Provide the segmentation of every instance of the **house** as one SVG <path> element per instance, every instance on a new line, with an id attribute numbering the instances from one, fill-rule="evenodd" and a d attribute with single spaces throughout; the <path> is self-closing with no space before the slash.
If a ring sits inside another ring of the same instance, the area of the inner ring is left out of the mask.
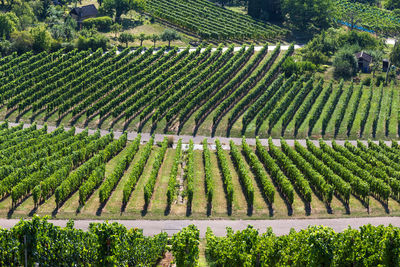
<path id="1" fill-rule="evenodd" d="M 370 71 L 370 65 L 372 62 L 372 56 L 367 53 L 363 51 L 362 51 L 358 53 L 357 52 L 356 56 L 358 63 L 358 69 L 365 73 L 369 73 Z"/>
<path id="2" fill-rule="evenodd" d="M 71 15 L 71 17 L 75 19 L 78 23 L 79 24 L 84 20 L 89 18 L 93 18 L 97 16 L 98 12 L 97 8 L 92 4 L 90 5 L 88 5 L 80 7 L 76 7 L 71 10 L 69 14 Z"/>

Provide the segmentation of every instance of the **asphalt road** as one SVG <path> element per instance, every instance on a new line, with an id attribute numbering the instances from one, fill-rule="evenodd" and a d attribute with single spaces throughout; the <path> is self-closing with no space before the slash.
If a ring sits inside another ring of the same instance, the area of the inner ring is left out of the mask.
<path id="1" fill-rule="evenodd" d="M 244 229 L 250 224 L 261 232 L 259 233 L 264 233 L 268 227 L 272 227 L 273 231 L 276 235 L 284 235 L 289 233 L 292 228 L 298 231 L 306 228 L 311 225 L 322 225 L 333 228 L 335 231 L 340 232 L 350 227 L 356 229 L 365 224 L 380 225 L 387 225 L 392 224 L 393 226 L 400 227 L 400 217 L 366 217 L 362 218 L 351 218 L 329 219 L 298 219 L 276 220 L 110 220 L 109 222 L 115 221 L 124 225 L 129 229 L 134 228 L 142 228 L 145 235 L 150 236 L 157 234 L 164 231 L 171 235 L 175 234 L 181 229 L 191 224 L 195 225 L 199 228 L 201 237 L 205 237 L 205 232 L 209 226 L 216 236 L 226 236 L 226 227 L 230 227 L 235 231 Z M 101 223 L 104 220 L 77 220 L 75 223 L 75 228 L 87 230 L 91 222 Z M 0 219 L 0 227 L 9 229 L 16 224 L 20 220 L 14 219 Z M 65 227 L 68 221 L 66 220 L 48 220 L 52 223 L 58 226 Z"/>
<path id="2" fill-rule="evenodd" d="M 175 135 L 155 134 L 155 142 L 161 142 L 165 136 L 172 137 L 175 143 L 181 138 L 183 144 L 188 144 L 191 138 L 196 145 L 194 149 L 200 149 L 203 147 L 201 145 L 205 137 L 206 138 L 212 149 L 215 144 L 215 140 L 219 139 L 224 149 L 229 149 L 229 143 L 232 139 L 236 145 L 240 145 L 242 140 L 241 138 L 215 137 L 198 136 L 182 135 Z M 150 139 L 151 135 L 148 133 L 141 133 L 141 137 L 142 143 L 146 142 Z M 138 133 L 136 132 L 128 132 L 128 140 L 133 140 L 137 137 Z M 247 143 L 251 145 L 255 145 L 256 139 L 254 138 L 246 138 Z M 296 139 L 301 145 L 306 146 L 306 139 Z M 119 138 L 123 132 L 120 131 L 114 131 L 114 137 Z M 294 146 L 294 139 L 284 139 L 290 145 Z M 263 145 L 268 145 L 268 139 L 259 139 Z M 275 145 L 280 146 L 280 139 L 272 139 Z M 54 126 L 48 126 L 48 131 L 50 132 L 55 130 L 57 128 Z M 110 132 L 107 130 L 100 130 L 101 135 L 104 135 Z M 345 141 L 343 140 L 335 140 L 339 145 L 343 145 Z M 9 122 L 9 126 L 13 127 L 18 125 L 18 123 Z M 78 133 L 83 131 L 83 128 L 76 128 L 76 132 Z M 89 134 L 93 134 L 97 130 L 89 129 Z M 348 141 L 356 146 L 357 141 L 353 140 Z M 319 144 L 319 140 L 312 140 L 313 143 L 317 145 Z M 24 124 L 24 128 L 30 127 L 32 124 Z M 328 145 L 332 144 L 330 140 L 325 141 Z M 391 141 L 385 141 L 386 144 L 391 145 Z M 362 141 L 365 145 L 368 142 L 364 140 Z M 38 128 L 44 127 L 42 125 L 38 125 Z M 66 130 L 70 129 L 70 127 L 65 127 Z M 378 143 L 378 140 L 373 142 Z"/>

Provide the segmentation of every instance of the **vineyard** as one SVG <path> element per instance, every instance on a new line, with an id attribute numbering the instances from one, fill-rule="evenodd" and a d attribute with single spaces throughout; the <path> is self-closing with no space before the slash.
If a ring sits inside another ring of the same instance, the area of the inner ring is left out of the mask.
<path id="1" fill-rule="evenodd" d="M 93 264 L 97 266 L 121 265 L 134 266 L 155 266 L 159 264 L 170 264 L 173 259 L 177 267 L 187 266 L 210 265 L 224 266 L 228 265 L 241 266 L 286 266 L 290 265 L 307 266 L 315 264 L 327 266 L 395 266 L 399 264 L 400 256 L 397 247 L 400 241 L 400 229 L 392 226 L 376 226 L 366 225 L 357 230 L 349 228 L 341 232 L 336 232 L 330 228 L 322 226 L 312 226 L 298 232 L 293 230 L 288 235 L 276 236 L 270 228 L 264 235 L 249 225 L 245 230 L 235 232 L 228 227 L 226 236 L 216 237 L 209 227 L 205 234 L 205 242 L 201 242 L 199 229 L 194 225 L 189 225 L 170 237 L 164 232 L 151 237 L 144 236 L 142 230 L 136 228 L 128 230 L 125 226 L 117 223 L 91 223 L 88 231 L 79 230 L 74 228 L 74 222 L 70 221 L 65 229 L 54 225 L 45 220 L 35 216 L 32 221 L 21 221 L 10 230 L 0 229 L 0 242 L 2 246 L 0 252 L 0 264 L 8 266 L 37 265 L 82 265 Z M 172 254 L 172 258 L 166 256 Z"/>
<path id="2" fill-rule="evenodd" d="M 365 29 L 381 34 L 388 35 L 392 36 L 397 34 L 400 28 L 400 17 L 388 10 L 383 9 L 379 8 L 374 5 L 365 4 L 363 3 L 345 0 L 338 0 L 336 8 L 336 16 L 337 20 L 342 21 L 348 23 L 356 23 L 356 25 Z"/>
<path id="3" fill-rule="evenodd" d="M 76 134 L 74 128 L 66 131 L 61 127 L 51 132 L 45 127 L 38 129 L 35 124 L 26 129 L 21 125 L 11 128 L 5 123 L 0 125 L 1 189 L 0 213 L 10 216 L 24 216 L 31 214 L 88 217 L 95 216 L 135 218 L 141 216 L 156 218 L 195 216 L 199 218 L 232 216 L 236 217 L 251 216 L 259 217 L 316 216 L 328 217 L 332 213 L 340 216 L 346 214 L 397 214 L 400 210 L 400 169 L 397 163 L 400 156 L 400 145 L 394 141 L 390 147 L 383 142 L 351 143 L 346 141 L 343 145 L 321 141 L 317 143 L 308 140 L 304 146 L 296 141 L 292 148 L 283 138 L 279 147 L 270 140 L 266 147 L 257 138 L 255 146 L 249 145 L 244 137 L 240 146 L 234 143 L 224 144 L 217 140 L 214 144 L 208 144 L 207 139 L 201 144 L 182 144 L 181 139 L 172 147 L 168 137 L 157 144 L 152 136 L 149 141 L 143 143 L 139 134 L 132 142 L 127 140 L 127 135 L 123 134 L 115 140 L 112 133 L 100 136 L 99 131 L 91 135 L 86 130 Z"/>
<path id="4" fill-rule="evenodd" d="M 263 21 L 258 21 L 247 15 L 234 12 L 206 0 L 192 0 L 188 1 L 176 0 L 171 1 L 163 0 L 151 0 L 146 2 L 145 10 L 153 16 L 161 19 L 178 26 L 190 32 L 194 32 L 203 39 L 224 40 L 235 40 L 258 39 L 258 40 L 275 39 L 282 37 L 287 33 L 287 30 Z"/>
<path id="5" fill-rule="evenodd" d="M 132 51 L 128 49 L 118 53 L 114 50 L 90 52 L 73 50 L 48 53 L 15 55 L 4 58 L 0 67 L 0 73 L 3 78 L 0 82 L 1 119 L 29 122 L 34 121 L 94 128 L 113 129 L 144 132 L 190 134 L 207 136 L 266 137 L 328 138 L 397 139 L 399 132 L 399 91 L 397 86 L 379 87 L 339 82 L 327 82 L 310 74 L 286 76 L 281 69 L 282 64 L 294 51 L 294 46 L 281 52 L 279 45 L 270 50 L 266 44 L 259 52 L 252 46 L 244 46 L 235 53 L 233 45 L 224 50 L 221 45 L 215 50 L 211 46 L 179 50 L 175 48 L 169 51 L 164 48 L 157 51 L 139 49 Z"/>

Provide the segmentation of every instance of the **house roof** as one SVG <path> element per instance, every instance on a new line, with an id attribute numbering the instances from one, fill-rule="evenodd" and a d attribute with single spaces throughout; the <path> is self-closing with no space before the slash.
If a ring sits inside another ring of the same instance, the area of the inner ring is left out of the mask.
<path id="1" fill-rule="evenodd" d="M 96 16 L 98 12 L 96 8 L 93 4 L 85 6 L 80 7 L 76 7 L 74 8 L 70 11 L 70 14 L 74 14 L 81 18 L 89 17 L 94 16 Z"/>
<path id="2" fill-rule="evenodd" d="M 357 59 L 361 59 L 360 58 L 368 62 L 372 62 L 372 56 L 367 53 L 363 51 L 362 51 L 358 53 L 357 52 L 356 57 Z"/>

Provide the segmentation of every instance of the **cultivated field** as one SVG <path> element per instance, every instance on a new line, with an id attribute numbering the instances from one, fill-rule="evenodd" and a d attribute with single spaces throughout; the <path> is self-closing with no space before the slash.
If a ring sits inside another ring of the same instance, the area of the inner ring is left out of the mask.
<path id="1" fill-rule="evenodd" d="M 133 51 L 127 49 L 117 54 L 115 50 L 90 52 L 86 51 L 62 51 L 51 53 L 13 55 L 2 59 L 0 70 L 4 78 L 0 81 L 1 105 L 1 119 L 29 122 L 35 121 L 84 127 L 161 133 L 197 134 L 206 136 L 265 137 L 328 138 L 397 139 L 399 132 L 399 90 L 397 86 L 380 87 L 338 82 L 325 81 L 317 75 L 306 74 L 287 77 L 280 71 L 283 61 L 294 52 L 293 45 L 287 51 L 280 51 L 279 45 L 270 52 L 267 45 L 256 53 L 253 46 L 244 46 L 236 53 L 232 45 L 225 50 L 220 45 L 215 51 L 210 46 L 193 50 L 185 49 L 179 51 L 175 48 L 169 51 L 164 48 L 158 51 L 137 49 Z"/>
<path id="2" fill-rule="evenodd" d="M 1 175 L 0 184 L 1 192 L 0 211 L 4 216 L 19 217 L 35 214 L 52 215 L 59 217 L 93 218 L 100 216 L 104 218 L 184 218 L 188 216 L 194 218 L 261 218 L 366 216 L 370 215 L 399 214 L 400 169 L 397 163 L 400 156 L 400 147 L 395 141 L 390 148 L 382 142 L 378 144 L 369 141 L 368 146 L 360 142 L 356 146 L 346 143 L 343 147 L 333 142 L 332 147 L 321 141 L 318 147 L 308 140 L 306 148 L 297 142 L 291 148 L 283 139 L 279 148 L 271 142 L 266 148 L 257 141 L 256 147 L 249 146 L 244 139 L 241 146 L 216 141 L 215 145 L 204 144 L 183 144 L 180 140 L 171 147 L 168 138 L 156 145 L 153 138 L 141 144 L 140 135 L 132 142 L 128 142 L 126 134 L 114 140 L 112 133 L 102 136 L 98 133 L 91 135 L 86 131 L 74 135 L 74 128 L 65 132 L 62 127 L 48 134 L 46 128 L 36 129 L 35 125 L 24 129 L 20 126 L 9 128 L 4 123 L 0 132 Z"/>
<path id="3" fill-rule="evenodd" d="M 193 0 L 185 1 L 175 0 L 171 1 L 161 0 L 151 0 L 146 3 L 145 10 L 153 16 L 169 22 L 183 29 L 198 35 L 203 39 L 220 40 L 244 40 L 248 39 L 269 40 L 283 37 L 288 31 L 275 25 L 263 21 L 259 21 L 246 14 L 241 14 L 219 6 L 206 0 Z"/>

